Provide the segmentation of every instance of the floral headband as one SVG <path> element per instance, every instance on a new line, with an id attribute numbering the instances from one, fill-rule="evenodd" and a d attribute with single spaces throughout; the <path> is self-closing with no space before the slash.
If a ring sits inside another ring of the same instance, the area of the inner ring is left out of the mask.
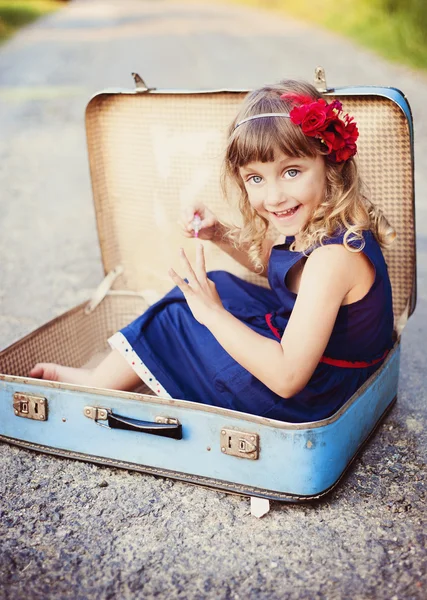
<path id="1" fill-rule="evenodd" d="M 273 116 L 289 118 L 296 125 L 301 126 L 302 132 L 307 136 L 319 139 L 328 149 L 328 157 L 332 162 L 339 163 L 347 160 L 356 154 L 357 150 L 356 140 L 358 139 L 359 133 L 354 118 L 347 114 L 343 114 L 341 101 L 335 100 L 329 105 L 323 98 L 316 100 L 310 97 L 293 94 L 282 94 L 281 99 L 294 101 L 296 105 L 292 109 L 289 114 L 283 113 L 262 113 L 245 118 L 236 124 L 235 129 L 244 123 L 248 121 L 260 118 Z"/>

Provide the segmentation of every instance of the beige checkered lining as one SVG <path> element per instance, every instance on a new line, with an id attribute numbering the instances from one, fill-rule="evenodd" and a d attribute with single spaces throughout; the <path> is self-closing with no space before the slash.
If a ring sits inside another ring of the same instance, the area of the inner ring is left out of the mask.
<path id="1" fill-rule="evenodd" d="M 153 289 L 162 294 L 172 287 L 167 272 L 170 265 L 178 267 L 177 249 L 184 245 L 190 257 L 194 257 L 194 241 L 182 239 L 176 223 L 182 208 L 196 200 L 204 201 L 221 219 L 238 223 L 238 215 L 223 199 L 220 187 L 220 172 L 227 127 L 243 97 L 241 93 L 210 93 L 206 94 L 105 94 L 95 97 L 89 104 L 86 121 L 93 191 L 101 249 L 106 273 L 121 264 L 125 272 L 113 283 L 116 290 Z M 394 310 L 397 321 L 404 314 L 411 301 L 414 286 L 415 232 L 413 205 L 413 169 L 409 131 L 405 115 L 394 102 L 382 97 L 365 96 L 357 98 L 341 97 L 345 111 L 355 116 L 360 132 L 358 158 L 363 178 L 369 189 L 371 198 L 381 207 L 397 231 L 397 239 L 386 255 L 393 288 Z M 86 364 L 92 355 L 105 349 L 108 337 L 143 311 L 146 305 L 139 297 L 111 296 L 106 299 L 88 316 L 80 306 L 48 324 L 0 354 L 0 369 L 2 373 L 25 375 L 36 361 L 53 361 L 74 366 Z M 249 272 L 211 244 L 206 243 L 207 270 L 224 269 L 265 286 L 267 281 Z"/>

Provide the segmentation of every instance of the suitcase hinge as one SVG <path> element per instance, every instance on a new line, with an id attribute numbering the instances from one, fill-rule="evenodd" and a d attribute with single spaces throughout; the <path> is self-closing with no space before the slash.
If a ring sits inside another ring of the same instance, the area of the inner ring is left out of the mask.
<path id="1" fill-rule="evenodd" d="M 315 67 L 314 85 L 316 88 L 318 92 L 323 93 L 327 92 L 327 86 L 325 70 L 322 66 Z"/>
<path id="2" fill-rule="evenodd" d="M 259 459 L 259 435 L 255 433 L 223 428 L 221 431 L 220 441 L 221 445 L 221 451 L 225 454 L 233 456 L 255 460 Z"/>
<path id="3" fill-rule="evenodd" d="M 26 393 L 19 392 L 15 392 L 13 398 L 13 404 L 14 414 L 17 416 L 39 421 L 47 421 L 47 400 L 46 398 Z"/>
<path id="4" fill-rule="evenodd" d="M 99 407 L 86 406 L 84 409 L 84 416 L 96 421 L 101 420 L 107 420 L 108 418 L 108 412 L 112 412 L 108 409 Z"/>
<path id="5" fill-rule="evenodd" d="M 147 93 L 156 89 L 157 88 L 149 88 L 139 74 L 133 72 L 132 75 L 133 78 L 135 83 L 136 91 L 139 93 Z"/>

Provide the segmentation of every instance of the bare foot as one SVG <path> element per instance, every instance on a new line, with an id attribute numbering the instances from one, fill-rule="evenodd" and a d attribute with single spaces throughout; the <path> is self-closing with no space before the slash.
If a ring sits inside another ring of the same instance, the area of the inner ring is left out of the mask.
<path id="1" fill-rule="evenodd" d="M 64 366 L 52 363 L 37 363 L 31 370 L 29 373 L 29 377 L 40 379 L 82 385 L 91 385 L 91 380 L 92 370 L 88 369 L 74 368 Z"/>

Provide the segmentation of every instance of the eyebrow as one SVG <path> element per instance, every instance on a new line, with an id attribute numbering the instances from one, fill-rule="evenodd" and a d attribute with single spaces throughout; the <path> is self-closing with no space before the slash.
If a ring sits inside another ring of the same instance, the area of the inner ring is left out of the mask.
<path id="1" fill-rule="evenodd" d="M 303 161 L 303 157 L 291 157 L 289 158 L 284 158 L 279 161 L 279 165 L 283 166 L 284 165 L 288 163 L 297 165 L 302 163 Z M 244 165 L 239 168 L 242 170 L 249 171 L 254 170 L 249 166 L 253 163 L 249 163 L 246 165 Z M 253 161 L 256 162 L 260 162 L 258 161 Z M 273 162 L 275 161 L 270 161 Z"/>

